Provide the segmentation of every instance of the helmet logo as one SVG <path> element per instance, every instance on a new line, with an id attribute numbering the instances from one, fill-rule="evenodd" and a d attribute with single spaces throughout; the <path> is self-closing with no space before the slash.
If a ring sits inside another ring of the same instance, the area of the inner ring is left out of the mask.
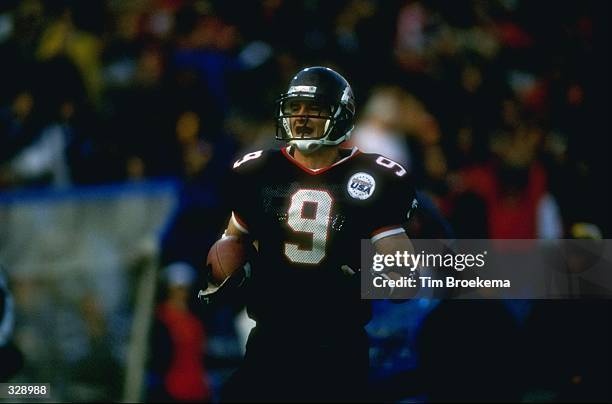
<path id="1" fill-rule="evenodd" d="M 375 189 L 376 184 L 374 178 L 369 174 L 363 172 L 359 172 L 351 176 L 348 182 L 347 186 L 347 190 L 350 196 L 355 199 L 363 200 L 367 199 L 372 196 Z"/>
<path id="2" fill-rule="evenodd" d="M 302 92 L 311 93 L 316 93 L 318 87 L 314 86 L 310 86 L 300 85 L 298 86 L 291 86 L 289 89 L 288 93 Z"/>

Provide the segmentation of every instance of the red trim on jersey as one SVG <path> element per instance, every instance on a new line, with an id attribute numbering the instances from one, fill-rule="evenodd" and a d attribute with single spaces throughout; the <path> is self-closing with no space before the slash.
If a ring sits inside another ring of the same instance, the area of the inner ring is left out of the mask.
<path id="1" fill-rule="evenodd" d="M 281 149 L 282 152 L 288 160 L 304 171 L 311 175 L 317 175 L 327 171 L 332 168 L 340 164 L 361 153 L 362 152 L 355 147 L 350 155 L 336 162 L 329 166 L 320 169 L 314 170 L 307 167 L 297 161 L 294 157 L 289 154 L 288 150 L 289 146 Z"/>
<path id="2" fill-rule="evenodd" d="M 391 225 L 382 227 L 375 230 L 371 233 L 371 237 L 373 237 L 377 235 L 386 231 L 397 229 L 403 229 L 403 226 L 398 224 L 394 225 Z"/>

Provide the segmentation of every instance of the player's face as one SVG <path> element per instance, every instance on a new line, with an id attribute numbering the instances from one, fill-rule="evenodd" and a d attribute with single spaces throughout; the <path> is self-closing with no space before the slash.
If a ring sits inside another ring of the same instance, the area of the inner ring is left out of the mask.
<path id="1" fill-rule="evenodd" d="M 330 108 L 316 101 L 310 100 L 291 100 L 286 103 L 284 107 L 284 113 L 293 116 L 289 118 L 292 133 L 297 138 L 303 138 L 305 139 L 321 137 L 324 133 L 326 122 L 330 115 Z"/>

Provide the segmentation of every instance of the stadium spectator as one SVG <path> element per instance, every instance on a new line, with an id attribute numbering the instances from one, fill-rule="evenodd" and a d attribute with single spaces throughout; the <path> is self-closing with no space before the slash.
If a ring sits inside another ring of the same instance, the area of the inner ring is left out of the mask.
<path id="1" fill-rule="evenodd" d="M 165 297 L 156 310 L 155 320 L 151 337 L 148 394 L 148 401 L 210 401 L 211 395 L 208 378 L 203 359 L 206 348 L 206 336 L 205 331 L 200 321 L 189 309 L 189 294 L 196 275 L 194 270 L 190 265 L 180 262 L 176 262 L 167 266 L 164 270 Z"/>

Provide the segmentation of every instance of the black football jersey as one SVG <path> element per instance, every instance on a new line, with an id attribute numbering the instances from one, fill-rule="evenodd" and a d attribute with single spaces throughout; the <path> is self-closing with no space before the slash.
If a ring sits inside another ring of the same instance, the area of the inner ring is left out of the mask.
<path id="1" fill-rule="evenodd" d="M 363 326 L 369 319 L 369 303 L 361 300 L 358 282 L 349 282 L 341 267 L 347 265 L 354 269 L 360 268 L 360 239 L 376 239 L 404 232 L 404 226 L 416 204 L 415 193 L 405 169 L 399 164 L 380 155 L 363 153 L 356 149 L 341 149 L 342 159 L 329 167 L 313 170 L 303 166 L 292 157 L 290 147 L 281 150 L 259 151 L 247 154 L 234 163 L 229 189 L 233 223 L 258 241 L 259 259 L 253 269 L 247 308 L 250 315 L 260 323 L 303 324 L 318 324 L 330 332 L 346 326 Z"/>

